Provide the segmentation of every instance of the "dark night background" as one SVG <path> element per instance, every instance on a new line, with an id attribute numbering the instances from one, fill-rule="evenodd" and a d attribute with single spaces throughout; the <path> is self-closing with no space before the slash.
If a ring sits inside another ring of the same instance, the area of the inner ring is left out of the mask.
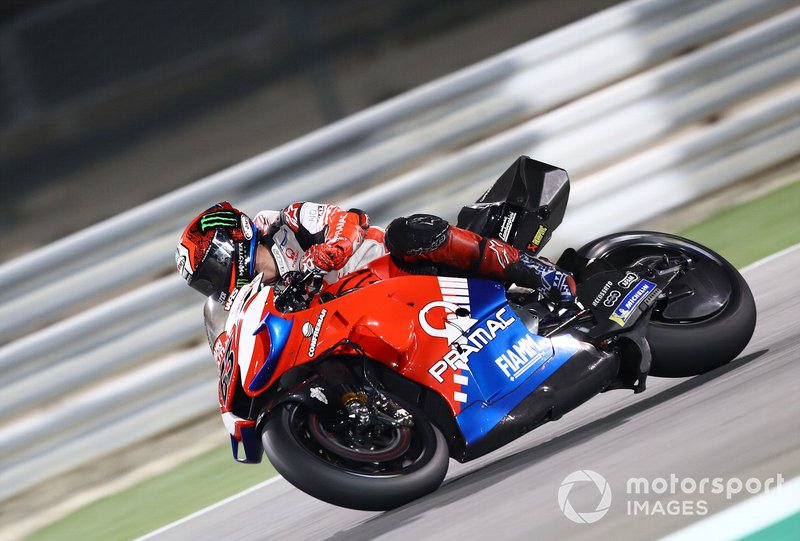
<path id="1" fill-rule="evenodd" d="M 460 1 L 384 0 L 240 0 L 232 3 L 215 0 L 35 0 L 0 1 L 0 183 L 4 210 L 0 213 L 2 261 L 94 223 L 424 83 L 447 74 L 615 3 L 611 0 Z"/>

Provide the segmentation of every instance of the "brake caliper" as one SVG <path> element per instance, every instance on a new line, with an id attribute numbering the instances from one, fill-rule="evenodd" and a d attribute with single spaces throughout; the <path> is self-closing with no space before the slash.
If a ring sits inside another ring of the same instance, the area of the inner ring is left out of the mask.
<path id="1" fill-rule="evenodd" d="M 383 414 L 389 418 L 398 425 L 409 427 L 413 426 L 413 418 L 410 413 L 396 402 L 382 393 L 376 390 L 376 395 L 373 402 L 378 412 Z"/>
<path id="2" fill-rule="evenodd" d="M 348 417 L 356 422 L 360 425 L 365 425 L 369 423 L 371 417 L 369 408 L 367 406 L 367 398 L 365 392 L 353 392 L 351 391 L 343 394 L 341 400 L 347 411 Z"/>

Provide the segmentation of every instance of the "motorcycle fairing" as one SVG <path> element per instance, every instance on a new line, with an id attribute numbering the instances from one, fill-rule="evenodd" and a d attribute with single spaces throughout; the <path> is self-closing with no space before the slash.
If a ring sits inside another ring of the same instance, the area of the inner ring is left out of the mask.
<path id="1" fill-rule="evenodd" d="M 555 420 L 597 394 L 598 389 L 608 389 L 616 379 L 619 369 L 619 360 L 615 352 L 598 350 L 579 336 L 560 335 L 552 339 L 556 353 L 552 366 L 547 364 L 541 368 L 542 372 L 533 373 L 519 390 L 482 411 L 476 408 L 467 414 L 475 416 L 473 427 L 481 427 L 480 432 L 466 432 L 471 441 L 464 440 L 462 446 L 457 443 L 451 447 L 451 456 L 461 462 L 472 460 L 495 450 L 544 423 Z M 515 406 L 508 408 L 517 401 Z"/>
<path id="2" fill-rule="evenodd" d="M 263 328 L 265 318 L 267 314 L 266 303 L 273 290 L 267 286 L 255 292 L 256 288 L 243 305 L 239 313 L 235 314 L 236 322 L 234 327 L 232 348 L 236 353 L 236 361 L 239 368 L 242 385 L 246 393 L 252 396 L 251 383 L 261 367 L 265 365 L 270 353 L 271 345 L 267 335 L 259 336 L 259 330 Z"/>
<path id="3" fill-rule="evenodd" d="M 486 434 L 539 385 L 581 349 L 580 343 L 572 337 L 562 337 L 555 341 L 532 333 L 516 316 L 507 303 L 501 286 L 492 281 L 469 279 L 469 299 L 477 321 L 452 343 L 451 350 L 443 358 L 444 362 L 458 369 L 453 371 L 435 369 L 443 366 L 440 360 L 431 369 L 443 378 L 450 378 L 458 386 L 453 394 L 445 397 L 456 408 L 456 420 L 468 445 L 474 443 Z"/>
<path id="4" fill-rule="evenodd" d="M 266 331 L 269 344 L 269 352 L 262 364 L 258 365 L 254 375 L 247 385 L 250 392 L 257 393 L 264 389 L 269 382 L 272 375 L 275 371 L 278 359 L 288 341 L 294 321 L 290 319 L 285 319 L 273 313 L 267 313 L 260 325 L 253 333 L 255 335 Z"/>
<path id="5" fill-rule="evenodd" d="M 270 303 L 271 287 L 249 295 L 239 315 L 232 338 L 245 395 L 255 396 L 265 391 L 280 375 L 293 366 L 316 360 L 331 353 L 354 353 L 345 345 L 348 340 L 361 346 L 367 355 L 407 378 L 435 391 L 445 399 L 468 446 L 477 442 L 501 423 L 505 425 L 510 412 L 568 360 L 580 348 L 576 339 L 566 338 L 556 341 L 531 333 L 507 302 L 503 286 L 495 281 L 442 276 L 406 276 L 400 279 L 388 278 L 354 290 L 305 310 L 288 314 L 276 314 Z"/>
<path id="6" fill-rule="evenodd" d="M 428 321 L 433 303 L 429 303 L 420 310 L 419 320 L 427 334 L 448 340 L 450 347 L 439 359 L 430 364 L 429 372 L 438 382 L 428 386 L 440 392 L 451 407 L 467 444 L 473 443 L 489 432 L 516 406 L 538 386 L 582 348 L 575 338 L 567 337 L 556 341 L 531 333 L 507 303 L 503 286 L 489 280 L 439 277 L 438 280 L 443 292 L 443 303 L 454 303 L 449 308 L 452 313 L 442 326 Z M 465 310 L 459 316 L 458 308 Z"/>

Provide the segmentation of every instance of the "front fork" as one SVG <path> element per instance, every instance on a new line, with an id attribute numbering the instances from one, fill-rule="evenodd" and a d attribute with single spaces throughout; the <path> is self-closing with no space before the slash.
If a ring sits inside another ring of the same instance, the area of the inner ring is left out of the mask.
<path id="1" fill-rule="evenodd" d="M 332 359 L 318 364 L 315 371 L 309 373 L 300 381 L 291 386 L 279 390 L 260 406 L 260 410 L 255 420 L 239 418 L 229 412 L 222 415 L 230 434 L 234 458 L 241 463 L 259 463 L 263 455 L 263 446 L 260 435 L 268 413 L 289 402 L 300 403 L 310 412 L 338 427 L 344 423 L 356 430 L 362 430 L 371 425 L 381 424 L 396 427 L 413 427 L 413 418 L 410 413 L 376 387 L 362 381 L 340 361 Z M 243 458 L 239 454 L 240 445 L 244 451 Z"/>

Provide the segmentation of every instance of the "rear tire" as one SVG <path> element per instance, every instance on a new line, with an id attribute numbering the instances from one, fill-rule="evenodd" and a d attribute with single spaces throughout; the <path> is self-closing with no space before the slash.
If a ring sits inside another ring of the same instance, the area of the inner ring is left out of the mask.
<path id="1" fill-rule="evenodd" d="M 695 263 L 685 277 L 678 278 L 673 285 L 680 287 L 681 282 L 693 281 L 694 294 L 703 295 L 702 283 L 719 281 L 727 287 L 727 298 L 717 311 L 700 316 L 687 314 L 686 319 L 681 319 L 679 307 L 668 318 L 660 315 L 668 312 L 666 305 L 654 312 L 646 334 L 652 353 L 651 375 L 666 377 L 686 377 L 706 372 L 730 362 L 742 351 L 752 337 L 756 321 L 756 306 L 750 289 L 738 270 L 718 254 L 693 241 L 669 234 L 650 232 L 627 232 L 614 234 L 592 241 L 578 250 L 578 254 L 586 258 L 602 260 L 601 267 L 609 265 L 615 268 L 625 268 L 650 257 L 660 257 L 660 253 L 681 254 L 690 257 Z M 591 273 L 592 263 L 583 272 Z M 695 272 L 699 274 L 690 278 L 688 274 Z"/>
<path id="2" fill-rule="evenodd" d="M 444 479 L 449 463 L 449 452 L 444 436 L 415 408 L 403 405 L 414 416 L 415 424 L 412 428 L 397 429 L 397 437 L 387 438 L 386 449 L 352 450 L 344 446 L 326 431 L 324 424 L 301 404 L 289 402 L 268 413 L 262 436 L 265 451 L 270 461 L 280 474 L 299 489 L 319 499 L 335 505 L 362 510 L 377 511 L 395 508 L 436 490 Z"/>

